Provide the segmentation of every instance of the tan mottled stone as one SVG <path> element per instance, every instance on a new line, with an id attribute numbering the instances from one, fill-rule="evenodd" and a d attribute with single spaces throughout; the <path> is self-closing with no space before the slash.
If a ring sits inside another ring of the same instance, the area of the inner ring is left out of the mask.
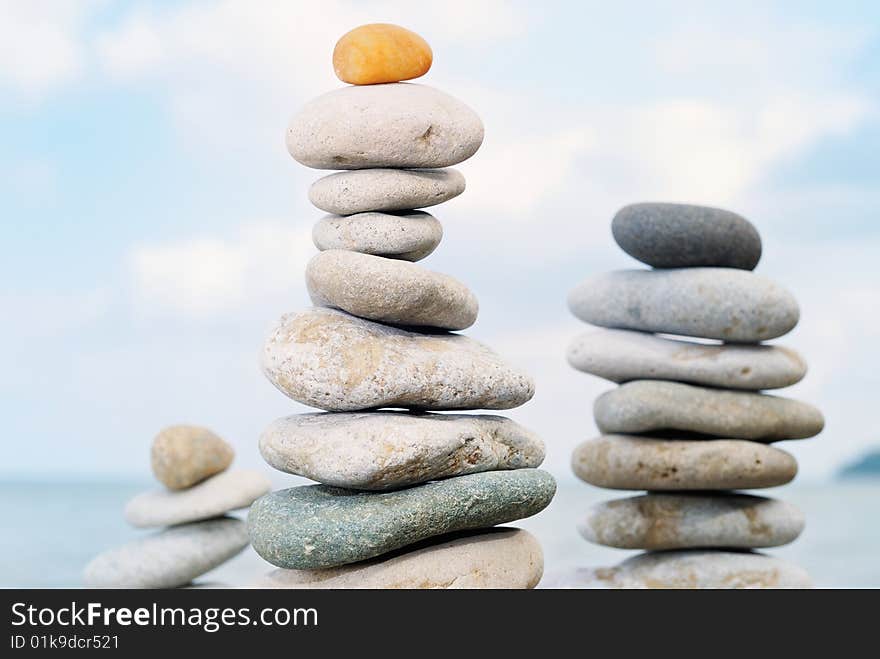
<path id="1" fill-rule="evenodd" d="M 153 441 L 151 449 L 151 464 L 153 472 L 157 479 L 171 490 L 185 489 L 228 468 L 234 457 L 234 449 L 221 438 L 206 428 L 189 425 L 174 425 L 166 428 L 159 432 Z"/>
<path id="2" fill-rule="evenodd" d="M 778 396 L 749 392 L 723 390 L 667 381 L 639 380 L 624 384 L 599 396 L 594 403 L 594 414 L 597 426 L 604 433 L 636 434 L 663 431 L 690 432 L 721 437 L 768 441 L 809 438 L 817 434 L 824 428 L 824 418 L 819 410 L 806 403 Z"/>
<path id="3" fill-rule="evenodd" d="M 487 347 L 469 338 L 453 334 L 421 334 L 365 320 L 331 309 L 311 309 L 283 316 L 272 330 L 263 348 L 262 367 L 268 379 L 282 392 L 301 403 L 329 411 L 354 411 L 385 407 L 431 410 L 507 409 L 519 406 L 531 399 L 535 388 L 530 377 L 509 365 Z"/>
<path id="4" fill-rule="evenodd" d="M 310 570 L 276 569 L 255 586 L 263 588 L 326 589 L 532 589 L 540 581 L 543 571 L 543 555 L 540 545 L 532 535 L 523 530 L 501 527 L 443 537 L 370 560 L 333 568 Z"/>
<path id="5" fill-rule="evenodd" d="M 717 439 L 701 440 L 662 439 L 621 435 L 604 435 L 580 444 L 572 454 L 572 468 L 578 477 L 595 486 L 613 489 L 642 490 L 717 490 L 762 488 L 782 485 L 792 480 L 797 472 L 797 463 L 790 454 L 765 444 L 744 440 Z"/>
<path id="6" fill-rule="evenodd" d="M 804 516 L 794 505 L 782 501 L 749 495 L 720 493 L 710 495 L 687 493 L 668 494 L 652 493 L 646 495 L 603 502 L 592 506 L 586 517 L 578 526 L 581 535 L 591 542 L 616 548 L 659 550 L 708 547 L 743 548 L 758 548 L 784 545 L 796 539 L 804 528 Z"/>
<path id="7" fill-rule="evenodd" d="M 554 575 L 541 584 L 541 588 L 620 589 L 745 589 L 812 588 L 812 583 L 808 574 L 800 567 L 774 557 L 752 552 L 743 552 L 700 550 L 677 551 L 644 553 L 626 560 L 614 567 L 596 568 L 582 568 Z"/>
<path id="8" fill-rule="evenodd" d="M 125 507 L 125 519 L 135 527 L 155 527 L 179 524 L 216 517 L 231 511 L 248 507 L 252 502 L 270 490 L 270 480 L 259 471 L 242 469 L 222 472 L 186 490 L 177 491 L 157 490 L 142 493 L 131 499 Z"/>
<path id="9" fill-rule="evenodd" d="M 424 326 L 455 330 L 465 329 L 475 322 L 478 312 L 478 301 L 466 286 L 452 277 L 430 271 L 409 262 L 343 250 L 330 250 L 319 253 L 310 260 L 306 271 L 306 284 L 315 305 L 337 308 L 362 318 L 405 326 Z"/>
<path id="10" fill-rule="evenodd" d="M 544 459 L 544 445 L 538 436 L 509 419 L 494 415 L 416 414 L 388 412 L 326 413 L 295 415 L 276 420 L 262 434 L 259 445 L 262 456 L 270 466 L 282 471 L 303 476 L 325 484 L 354 489 L 375 490 L 393 489 L 436 479 L 476 472 L 537 467 Z"/>

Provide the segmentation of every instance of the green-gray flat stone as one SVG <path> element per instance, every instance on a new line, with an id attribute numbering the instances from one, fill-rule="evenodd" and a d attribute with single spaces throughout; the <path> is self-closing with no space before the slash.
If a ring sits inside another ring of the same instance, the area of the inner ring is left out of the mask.
<path id="1" fill-rule="evenodd" d="M 253 504 L 248 516 L 248 532 L 255 551 L 267 561 L 281 568 L 308 569 L 333 567 L 372 558 L 428 538 L 451 532 L 489 527 L 535 515 L 549 504 L 556 490 L 555 480 L 546 472 L 534 469 L 469 474 L 386 493 L 365 493 L 320 485 L 291 488 L 266 495 Z"/>

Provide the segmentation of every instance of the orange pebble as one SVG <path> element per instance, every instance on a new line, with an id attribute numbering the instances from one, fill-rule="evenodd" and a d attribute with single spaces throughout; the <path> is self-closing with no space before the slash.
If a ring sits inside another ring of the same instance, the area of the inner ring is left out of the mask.
<path id="1" fill-rule="evenodd" d="M 416 33 L 396 25 L 378 23 L 360 26 L 343 35 L 336 44 L 333 54 L 333 64 L 336 75 L 342 81 L 356 85 L 365 85 L 396 82 L 420 77 L 430 69 L 433 57 L 431 49 L 427 42 Z"/>

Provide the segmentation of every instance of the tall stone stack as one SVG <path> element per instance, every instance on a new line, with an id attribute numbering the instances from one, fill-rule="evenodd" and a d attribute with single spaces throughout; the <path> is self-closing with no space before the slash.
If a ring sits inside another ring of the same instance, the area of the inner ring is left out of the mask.
<path id="1" fill-rule="evenodd" d="M 315 225 L 313 237 L 319 251 L 306 268 L 306 284 L 316 308 L 283 316 L 269 335 L 262 354 L 263 372 L 277 388 L 295 401 L 326 411 L 285 417 L 272 423 L 260 438 L 260 452 L 271 467 L 321 483 L 269 493 L 254 504 L 248 518 L 249 535 L 256 552 L 278 568 L 260 585 L 301 588 L 534 587 L 544 571 L 541 547 L 525 530 L 489 528 L 532 515 L 547 506 L 556 490 L 552 476 L 536 468 L 545 457 L 542 440 L 508 418 L 487 415 L 435 414 L 430 412 L 514 408 L 533 396 L 533 382 L 485 346 L 456 332 L 476 322 L 477 298 L 459 281 L 414 264 L 434 251 L 443 236 L 440 221 L 420 209 L 441 203 L 464 192 L 464 176 L 450 167 L 472 156 L 482 143 L 483 127 L 479 117 L 463 103 L 432 87 L 399 82 L 425 74 L 432 62 L 431 48 L 417 34 L 392 25 L 367 25 L 345 34 L 334 50 L 334 69 L 347 86 L 311 100 L 290 122 L 287 147 L 297 161 L 315 169 L 344 170 L 324 177 L 311 186 L 309 200 L 328 214 Z"/>
<path id="2" fill-rule="evenodd" d="M 578 529 L 587 540 L 606 546 L 647 551 L 613 568 L 583 571 L 577 579 L 581 584 L 615 587 L 808 587 L 810 577 L 800 568 L 751 550 L 782 545 L 795 540 L 805 526 L 801 512 L 789 503 L 739 492 L 782 485 L 794 479 L 798 467 L 792 455 L 771 445 L 775 441 L 813 437 L 824 428 L 822 413 L 807 403 L 761 392 L 793 385 L 804 377 L 807 365 L 793 349 L 763 343 L 786 334 L 799 322 L 799 307 L 791 294 L 774 282 L 752 272 L 761 257 L 761 238 L 751 223 L 730 211 L 690 205 L 646 203 L 624 207 L 611 222 L 614 239 L 626 253 L 654 269 L 616 271 L 588 279 L 570 293 L 569 308 L 580 319 L 603 328 L 577 337 L 568 350 L 568 361 L 577 369 L 620 384 L 594 401 L 594 417 L 602 435 L 580 445 L 573 454 L 573 469 L 580 478 L 597 487 L 626 490 L 647 490 L 647 494 L 600 503 L 590 510 Z M 664 336 L 699 337 L 699 341 Z"/>

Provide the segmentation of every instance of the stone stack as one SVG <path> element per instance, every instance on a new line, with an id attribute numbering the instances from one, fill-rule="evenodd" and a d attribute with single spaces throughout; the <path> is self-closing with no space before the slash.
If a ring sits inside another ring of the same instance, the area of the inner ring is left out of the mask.
<path id="1" fill-rule="evenodd" d="M 295 415 L 277 420 L 260 437 L 260 452 L 271 467 L 320 482 L 271 493 L 254 503 L 247 522 L 254 550 L 278 568 L 260 585 L 302 588 L 534 587 L 544 570 L 540 546 L 525 530 L 489 528 L 529 516 L 547 506 L 556 490 L 552 476 L 536 468 L 545 457 L 542 440 L 508 418 L 486 415 L 436 414 L 429 412 L 515 408 L 533 397 L 533 382 L 487 347 L 455 332 L 475 323 L 478 307 L 476 297 L 459 281 L 414 264 L 432 252 L 442 239 L 441 223 L 430 214 L 417 210 L 449 200 L 464 191 L 464 177 L 451 167 L 473 155 L 482 143 L 483 125 L 469 107 L 432 87 L 398 82 L 424 74 L 431 63 L 431 50 L 419 36 L 394 25 L 370 25 L 355 29 L 340 40 L 333 55 L 337 76 L 351 85 L 316 98 L 292 119 L 287 136 L 288 150 L 298 162 L 316 169 L 343 170 L 315 181 L 308 194 L 314 205 L 330 214 L 317 222 L 313 236 L 319 252 L 307 266 L 306 284 L 316 308 L 283 316 L 269 335 L 262 354 L 263 372 L 289 398 L 327 412 Z"/>
<path id="2" fill-rule="evenodd" d="M 129 523 L 138 528 L 168 527 L 154 534 L 100 554 L 85 567 L 84 578 L 87 585 L 98 587 L 139 588 L 169 588 L 187 585 L 195 578 L 217 567 L 243 550 L 248 544 L 245 522 L 226 514 L 247 507 L 270 489 L 270 483 L 264 475 L 252 470 L 227 470 L 235 457 L 232 447 L 208 429 L 196 426 L 180 425 L 164 429 L 155 437 L 151 451 L 151 464 L 154 475 L 164 487 L 135 496 L 125 507 L 125 517 Z"/>
<path id="3" fill-rule="evenodd" d="M 752 272 L 761 257 L 761 238 L 750 222 L 725 210 L 689 205 L 650 203 L 628 206 L 619 211 L 612 223 L 613 238 L 624 251 L 654 269 L 616 271 L 588 279 L 571 292 L 568 306 L 579 319 L 604 328 L 578 337 L 568 349 L 568 361 L 577 369 L 620 384 L 594 401 L 594 416 L 602 435 L 580 445 L 573 454 L 573 470 L 584 481 L 603 488 L 649 491 L 643 495 L 594 505 L 579 527 L 585 539 L 609 547 L 649 550 L 615 568 L 583 571 L 576 580 L 581 584 L 620 587 L 808 587 L 809 579 L 804 570 L 751 550 L 793 542 L 803 529 L 804 518 L 794 505 L 737 491 L 784 485 L 793 479 L 798 468 L 792 455 L 770 445 L 777 441 L 813 437 L 824 428 L 822 413 L 806 403 L 761 392 L 795 384 L 805 376 L 806 364 L 794 350 L 762 342 L 787 334 L 798 322 L 799 310 L 793 295 L 772 281 Z M 695 337 L 700 341 L 669 338 L 668 334 Z"/>

